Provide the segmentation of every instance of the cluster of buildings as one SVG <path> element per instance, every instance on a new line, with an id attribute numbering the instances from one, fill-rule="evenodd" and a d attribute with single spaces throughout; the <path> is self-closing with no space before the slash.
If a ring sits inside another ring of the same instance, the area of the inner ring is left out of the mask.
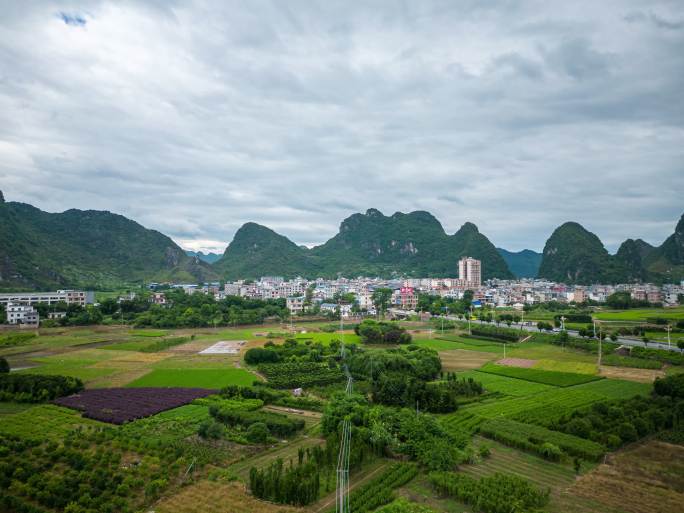
<path id="1" fill-rule="evenodd" d="M 472 290 L 474 307 L 485 305 L 494 307 L 523 309 L 524 305 L 552 301 L 581 303 L 589 300 L 601 303 L 616 292 L 625 291 L 634 299 L 667 306 L 677 305 L 679 297 L 684 293 L 684 280 L 678 285 L 628 284 L 579 286 L 537 279 L 503 280 L 494 279 L 482 282 L 482 262 L 469 256 L 458 261 L 458 278 L 418 278 L 402 279 L 360 278 L 350 279 L 345 278 L 308 280 L 303 278 L 287 280 L 280 276 L 265 276 L 256 281 L 241 280 L 227 283 L 173 284 L 172 288 L 181 288 L 188 294 L 211 294 L 218 300 L 231 296 L 258 299 L 286 299 L 286 304 L 292 315 L 298 315 L 310 310 L 326 313 L 340 312 L 344 318 L 360 312 L 370 315 L 376 315 L 373 292 L 380 288 L 391 289 L 389 308 L 415 312 L 420 294 L 426 294 L 461 300 L 466 290 Z M 74 290 L 59 290 L 55 292 L 9 293 L 0 294 L 0 304 L 4 305 L 8 323 L 29 327 L 38 325 L 40 317 L 34 305 L 77 304 L 81 306 L 94 303 L 94 293 Z M 156 290 L 159 284 L 151 284 L 150 302 L 164 306 L 167 300 L 163 291 Z M 52 311 L 47 314 L 49 318 L 63 317 L 65 312 Z M 135 299 L 135 292 L 119 300 Z"/>
<path id="2" fill-rule="evenodd" d="M 299 315 L 310 309 L 316 309 L 323 313 L 341 311 L 343 318 L 352 315 L 352 310 L 359 311 L 372 315 L 376 313 L 372 298 L 374 291 L 379 288 L 392 289 L 390 307 L 407 311 L 416 310 L 419 295 L 427 294 L 460 300 L 467 289 L 473 291 L 475 307 L 485 305 L 494 307 L 523 309 L 524 305 L 552 301 L 581 303 L 587 301 L 605 302 L 609 295 L 619 291 L 628 291 L 632 298 L 647 301 L 654 304 L 676 305 L 680 294 L 684 294 L 684 284 L 659 286 L 648 284 L 595 285 L 590 286 L 568 285 L 538 279 L 504 280 L 493 279 L 482 282 L 482 262 L 472 257 L 463 257 L 458 262 L 458 278 L 418 278 L 402 279 L 358 278 L 352 279 L 342 278 L 330 280 L 324 279 L 309 280 L 302 278 L 287 280 L 279 276 L 265 276 L 254 282 L 242 280 L 225 284 L 221 288 L 218 283 L 199 285 L 176 285 L 191 293 L 214 294 L 218 300 L 230 295 L 258 299 L 273 299 L 284 298 L 288 308 L 293 315 Z M 354 296 L 355 307 L 348 302 L 339 303 L 333 299 L 341 296 Z M 153 301 L 163 305 L 163 294 L 158 293 L 153 296 Z"/>
<path id="3" fill-rule="evenodd" d="M 64 290 L 60 290 L 53 292 L 32 292 L 10 293 L 0 293 L 0 305 L 3 305 L 6 312 L 6 323 L 23 327 L 38 327 L 40 320 L 40 316 L 34 305 L 39 304 L 51 305 L 64 304 L 75 304 L 82 306 L 94 303 L 94 292 L 90 291 Z M 65 316 L 66 312 L 54 310 L 48 313 L 48 318 L 57 319 Z"/>

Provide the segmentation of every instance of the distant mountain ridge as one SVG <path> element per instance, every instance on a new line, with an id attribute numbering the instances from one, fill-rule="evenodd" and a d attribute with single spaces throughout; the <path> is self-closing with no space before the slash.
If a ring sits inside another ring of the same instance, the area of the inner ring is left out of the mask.
<path id="1" fill-rule="evenodd" d="M 47 213 L 25 203 L 7 202 L 0 198 L 0 289 L 51 289 L 69 287 L 92 288 L 105 288 L 119 285 L 123 282 L 175 280 L 182 281 L 194 281 L 217 278 L 208 264 L 187 256 L 183 250 L 168 237 L 156 231 L 147 229 L 123 216 L 104 211 L 82 210 L 71 209 L 61 213 Z"/>
<path id="2" fill-rule="evenodd" d="M 529 249 L 525 249 L 518 252 L 512 252 L 498 247 L 497 250 L 501 255 L 511 271 L 517 278 L 535 278 L 538 273 L 542 258 L 542 254 Z"/>
<path id="3" fill-rule="evenodd" d="M 362 213 L 353 214 L 342 222 L 338 233 L 325 243 L 310 249 L 300 246 L 270 229 L 255 223 L 247 223 L 240 228 L 220 260 L 215 263 L 214 268 L 226 279 L 251 278 L 274 273 L 286 276 L 323 277 L 390 276 L 395 275 L 456 277 L 457 273 L 457 260 L 464 255 L 483 260 L 483 280 L 491 277 L 508 278 L 513 277 L 505 262 L 492 243 L 471 223 L 466 223 L 454 235 L 448 235 L 437 219 L 428 212 L 417 211 L 406 214 L 398 212 L 388 217 L 375 208 Z"/>
<path id="4" fill-rule="evenodd" d="M 61 213 L 47 213 L 27 204 L 5 201 L 0 190 L 0 290 L 115 287 L 125 283 L 157 281 L 195 282 L 257 278 L 264 275 L 302 276 L 310 278 L 371 276 L 456 277 L 458 258 L 469 256 L 482 260 L 483 278 L 538 277 L 571 284 L 611 283 L 643 281 L 670 282 L 684 280 L 684 214 L 673 232 L 660 246 L 655 247 L 640 239 L 626 239 L 615 255 L 610 255 L 598 237 L 577 223 L 569 222 L 558 227 L 547 241 L 542 254 L 527 249 L 516 253 L 495 247 L 471 222 L 465 222 L 456 233 L 448 235 L 434 215 L 424 211 L 386 215 L 376 209 L 351 215 L 341 222 L 338 233 L 326 242 L 311 249 L 298 245 L 267 227 L 252 222 L 244 223 L 222 255 L 186 252 L 168 237 L 122 216 L 105 211 L 71 209 Z"/>
<path id="5" fill-rule="evenodd" d="M 598 237 L 577 223 L 571 222 L 565 223 L 556 229 L 546 243 L 544 249 L 538 276 L 549 280 L 574 284 L 611 283 L 623 283 L 649 281 L 658 282 L 678 281 L 684 279 L 684 215 L 682 215 L 673 234 L 666 239 L 661 246 L 655 247 L 640 239 L 628 239 L 622 243 L 615 255 L 610 255 Z"/>
<path id="6" fill-rule="evenodd" d="M 205 253 L 201 251 L 196 252 L 191 250 L 185 250 L 186 255 L 197 258 L 200 260 L 209 264 L 213 264 L 214 263 L 221 258 L 221 254 L 211 252 Z"/>

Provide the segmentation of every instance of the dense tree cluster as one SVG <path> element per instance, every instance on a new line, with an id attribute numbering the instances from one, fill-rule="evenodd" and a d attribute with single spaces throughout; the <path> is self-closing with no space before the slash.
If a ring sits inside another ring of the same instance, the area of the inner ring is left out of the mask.
<path id="1" fill-rule="evenodd" d="M 134 299 L 119 301 L 110 298 L 104 300 L 98 305 L 89 305 L 85 307 L 75 304 L 35 305 L 43 320 L 47 317 L 48 312 L 53 311 L 66 312 L 66 316 L 60 319 L 44 321 L 48 325 L 52 324 L 66 326 L 124 322 L 140 327 L 173 328 L 258 324 L 269 318 L 287 318 L 289 314 L 284 299 L 265 300 L 253 299 L 231 296 L 221 300 L 216 300 L 213 295 L 203 294 L 187 294 L 181 289 L 165 290 L 167 305 L 157 305 L 150 302 L 146 294 L 141 294 Z"/>
<path id="2" fill-rule="evenodd" d="M 0 400 L 4 401 L 27 402 L 43 402 L 55 399 L 59 397 L 76 393 L 83 390 L 84 386 L 80 379 L 66 376 L 37 375 L 31 374 L 0 373 Z"/>
<path id="3" fill-rule="evenodd" d="M 82 433 L 75 431 L 66 438 L 63 443 L 32 441 L 0 436 L 0 490 L 8 490 L 8 497 L 0 492 L 0 502 L 10 507 L 9 511 L 24 511 L 28 512 L 61 510 L 70 513 L 124 513 L 139 510 L 131 504 L 133 496 L 143 497 L 149 501 L 156 499 L 168 483 L 167 471 L 171 470 L 147 460 L 136 466 L 123 465 L 121 452 L 114 450 L 109 444 L 102 444 L 97 451 L 92 450 L 90 442 L 82 438 Z M 31 508 L 32 503 L 47 509 Z"/>
<path id="4" fill-rule="evenodd" d="M 340 394 L 335 396 L 325 408 L 321 426 L 322 432 L 326 435 L 336 433 L 343 419 L 349 419 L 354 427 L 353 438 L 364 440 L 376 453 L 394 452 L 406 455 L 431 469 L 449 469 L 468 459 L 467 447 L 469 442 L 469 436 L 465 433 L 457 439 L 452 432 L 447 433 L 440 425 L 434 416 L 412 410 L 370 405 L 365 397 L 359 394 L 348 396 Z"/>
<path id="5" fill-rule="evenodd" d="M 518 330 L 485 325 L 480 324 L 471 326 L 471 334 L 475 337 L 481 337 L 498 340 L 498 341 L 513 342 L 518 342 L 521 333 Z"/>
<path id="6" fill-rule="evenodd" d="M 626 443 L 634 442 L 648 435 L 682 425 L 684 426 L 684 401 L 665 396 L 658 396 L 649 398 L 637 397 L 627 400 L 596 403 L 587 408 L 576 410 L 569 415 L 561 417 L 550 424 L 548 428 L 600 443 L 611 449 L 615 449 Z"/>
<path id="7" fill-rule="evenodd" d="M 360 336 L 363 342 L 369 344 L 406 344 L 410 343 L 412 339 L 410 334 L 406 332 L 406 330 L 395 323 L 387 322 L 378 322 L 370 319 L 366 319 L 354 328 L 355 333 Z"/>
<path id="8" fill-rule="evenodd" d="M 284 437 L 291 436 L 300 430 L 304 428 L 304 419 L 296 419 L 277 413 L 261 411 L 246 411 L 231 409 L 224 409 L 217 405 L 212 405 L 209 409 L 210 416 L 217 421 L 231 427 L 236 426 L 247 428 L 256 423 L 263 423 L 267 428 L 269 433 L 277 437 Z"/>

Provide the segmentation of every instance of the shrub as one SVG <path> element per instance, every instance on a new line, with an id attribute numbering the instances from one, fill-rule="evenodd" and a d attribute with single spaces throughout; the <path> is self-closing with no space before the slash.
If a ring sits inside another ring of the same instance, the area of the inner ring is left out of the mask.
<path id="1" fill-rule="evenodd" d="M 0 357 L 0 373 L 9 373 L 10 371 L 10 366 L 6 359 L 4 357 Z"/>
<path id="2" fill-rule="evenodd" d="M 246 433 L 246 438 L 249 442 L 262 444 L 267 442 L 270 436 L 269 430 L 266 424 L 262 422 L 255 422 L 248 427 Z"/>

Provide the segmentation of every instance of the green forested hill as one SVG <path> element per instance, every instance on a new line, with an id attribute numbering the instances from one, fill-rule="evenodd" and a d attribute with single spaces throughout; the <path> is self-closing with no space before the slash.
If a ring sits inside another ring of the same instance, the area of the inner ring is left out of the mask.
<path id="1" fill-rule="evenodd" d="M 292 277 L 309 275 L 313 268 L 308 250 L 297 245 L 285 237 L 264 226 L 250 222 L 243 225 L 237 232 L 221 258 L 213 264 L 213 268 L 224 278 L 229 280 L 244 279 L 252 279 L 267 275 L 276 275 Z"/>
<path id="2" fill-rule="evenodd" d="M 427 212 L 396 213 L 388 217 L 375 209 L 370 209 L 364 214 L 353 214 L 341 223 L 339 233 L 322 245 L 309 249 L 298 246 L 286 238 L 265 227 L 250 222 L 240 229 L 215 268 L 226 278 L 252 278 L 273 273 L 286 276 L 333 277 L 339 274 L 346 276 L 389 276 L 396 274 L 415 276 L 457 276 L 457 260 L 462 256 L 471 256 L 483 260 L 483 278 L 496 277 L 513 277 L 494 246 L 473 224 L 467 223 L 454 235 L 447 235 L 438 220 Z"/>
<path id="3" fill-rule="evenodd" d="M 501 255 L 511 271 L 517 278 L 533 278 L 537 276 L 542 258 L 542 254 L 528 249 L 517 252 L 513 252 L 500 248 L 496 248 Z"/>
<path id="4" fill-rule="evenodd" d="M 623 283 L 639 281 L 662 282 L 676 282 L 684 278 L 684 215 L 677 224 L 674 234 L 667 238 L 661 246 L 655 247 L 640 239 L 629 239 L 623 242 L 615 255 L 609 254 L 598 237 L 577 223 L 568 222 L 556 229 L 546 243 L 539 271 L 539 277 L 561 282 L 585 284 L 598 283 Z"/>
<path id="5" fill-rule="evenodd" d="M 119 215 L 104 211 L 83 211 L 74 209 L 59 213 L 47 213 L 27 204 L 0 201 L 0 289 L 24 289 L 69 287 L 100 288 L 119 285 L 126 282 L 146 280 L 163 280 L 194 281 L 214 278 L 215 274 L 208 265 L 186 255 L 182 249 L 166 236 Z"/>

